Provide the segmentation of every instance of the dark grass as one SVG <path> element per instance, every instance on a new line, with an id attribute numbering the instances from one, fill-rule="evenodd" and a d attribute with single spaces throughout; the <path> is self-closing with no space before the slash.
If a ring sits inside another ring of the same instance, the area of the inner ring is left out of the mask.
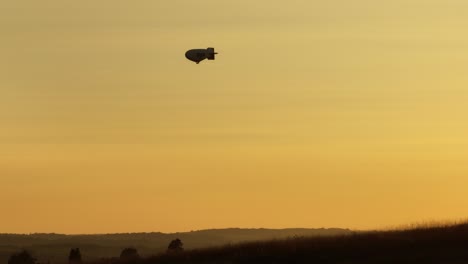
<path id="1" fill-rule="evenodd" d="M 468 263 L 468 223 L 454 225 L 422 226 L 410 229 L 368 232 L 358 232 L 348 235 L 329 237 L 298 237 L 282 240 L 278 240 L 229 245 L 213 248 L 192 250 L 174 254 L 167 253 L 135 261 L 138 264 L 207 263 L 324 263 L 463 263 Z"/>

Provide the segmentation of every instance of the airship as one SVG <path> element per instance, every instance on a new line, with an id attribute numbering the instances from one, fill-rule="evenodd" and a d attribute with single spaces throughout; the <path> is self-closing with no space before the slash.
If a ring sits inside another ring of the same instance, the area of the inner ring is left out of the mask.
<path id="1" fill-rule="evenodd" d="M 188 50 L 185 54 L 185 56 L 187 59 L 197 63 L 198 64 L 202 61 L 206 59 L 211 60 L 215 60 L 215 55 L 217 54 L 214 49 L 215 48 L 209 48 L 205 49 L 194 49 Z"/>

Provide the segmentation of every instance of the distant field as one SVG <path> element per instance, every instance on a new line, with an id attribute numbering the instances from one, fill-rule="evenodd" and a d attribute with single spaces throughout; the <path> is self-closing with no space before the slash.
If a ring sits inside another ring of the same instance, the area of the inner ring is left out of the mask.
<path id="1" fill-rule="evenodd" d="M 135 247 L 141 256 L 147 257 L 164 252 L 171 240 L 178 238 L 182 240 L 186 250 L 220 246 L 228 244 L 234 244 L 243 242 L 290 238 L 300 236 L 333 236 L 346 234 L 350 234 L 351 230 L 341 229 L 283 229 L 279 230 L 267 229 L 234 229 L 228 229 L 206 230 L 171 234 L 157 233 L 140 233 L 118 234 L 92 235 L 76 235 L 42 234 L 21 235 L 9 234 L 0 234 L 0 263 L 7 263 L 8 259 L 10 255 L 23 249 L 30 251 L 41 263 L 45 263 L 58 264 L 67 263 L 68 255 L 71 248 L 80 248 L 81 253 L 85 262 L 94 262 L 102 258 L 114 258 L 119 256 L 123 248 L 130 247 Z"/>

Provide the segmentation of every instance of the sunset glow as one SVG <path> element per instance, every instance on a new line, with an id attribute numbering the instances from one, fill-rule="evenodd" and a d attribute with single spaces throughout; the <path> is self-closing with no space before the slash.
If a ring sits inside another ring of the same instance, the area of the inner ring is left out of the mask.
<path id="1" fill-rule="evenodd" d="M 359 229 L 381 228 L 431 220 L 456 220 L 468 217 L 468 73 L 467 1 L 451 0 L 339 0 L 173 1 L 65 0 L 21 1 L 5 0 L 0 7 L 0 156 L 0 233 L 55 232 L 59 233 L 170 232 L 226 227 L 267 228 L 305 227 L 337 227 Z M 197 65 L 183 57 L 186 49 L 215 47 L 218 54 L 215 61 L 205 61 Z"/>

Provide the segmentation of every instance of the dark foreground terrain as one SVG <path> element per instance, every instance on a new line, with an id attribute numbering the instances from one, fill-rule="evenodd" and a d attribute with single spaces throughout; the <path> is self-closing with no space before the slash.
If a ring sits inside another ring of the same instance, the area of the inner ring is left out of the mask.
<path id="1" fill-rule="evenodd" d="M 468 223 L 454 225 L 436 226 L 421 226 L 411 229 L 388 231 L 358 232 L 352 232 L 348 230 L 329 230 L 323 229 L 321 235 L 314 234 L 301 236 L 291 235 L 297 231 L 288 230 L 289 236 L 257 242 L 234 242 L 234 240 L 244 241 L 255 232 L 257 238 L 262 237 L 258 234 L 268 234 L 267 230 L 255 230 L 245 231 L 233 229 L 226 232 L 236 234 L 237 239 L 233 239 L 224 246 L 216 246 L 208 248 L 198 248 L 185 244 L 184 239 L 191 241 L 184 233 L 178 233 L 180 239 L 175 239 L 159 253 L 148 256 L 144 254 L 136 254 L 148 240 L 137 239 L 141 244 L 133 246 L 126 257 L 119 256 L 118 252 L 113 252 L 112 257 L 90 258 L 85 252 L 91 248 L 81 248 L 83 258 L 69 262 L 73 264 L 199 264 L 271 263 L 281 264 L 310 263 L 451 263 L 468 263 Z M 102 238 L 108 245 L 111 241 L 122 246 L 132 240 L 122 239 L 121 235 L 111 235 Z M 40 251 L 31 252 L 38 259 L 39 263 L 49 263 L 48 259 L 40 258 Z M 50 261 L 51 264 L 68 262 L 66 255 L 70 252 L 65 250 L 63 258 L 59 261 Z M 61 246 L 76 247 L 74 239 L 70 239 L 69 243 Z M 204 235 L 211 234 L 216 231 L 201 231 Z M 19 262 L 16 264 L 38 264 L 33 262 Z M 135 237 L 134 233 L 126 236 Z M 46 245 L 44 251 L 50 250 Z M 177 234 L 171 234 L 172 239 Z M 66 242 L 61 238 L 60 243 Z M 178 242 L 171 247 L 174 241 Z M 204 238 L 209 239 L 210 235 Z"/>
<path id="2" fill-rule="evenodd" d="M 167 253 L 133 262 L 138 264 L 187 263 L 292 263 L 432 263 L 468 263 L 468 223 L 450 226 L 430 227 L 420 227 L 408 230 L 376 232 L 357 233 L 335 237 L 293 238 L 282 240 L 240 244 L 208 249 Z"/>

